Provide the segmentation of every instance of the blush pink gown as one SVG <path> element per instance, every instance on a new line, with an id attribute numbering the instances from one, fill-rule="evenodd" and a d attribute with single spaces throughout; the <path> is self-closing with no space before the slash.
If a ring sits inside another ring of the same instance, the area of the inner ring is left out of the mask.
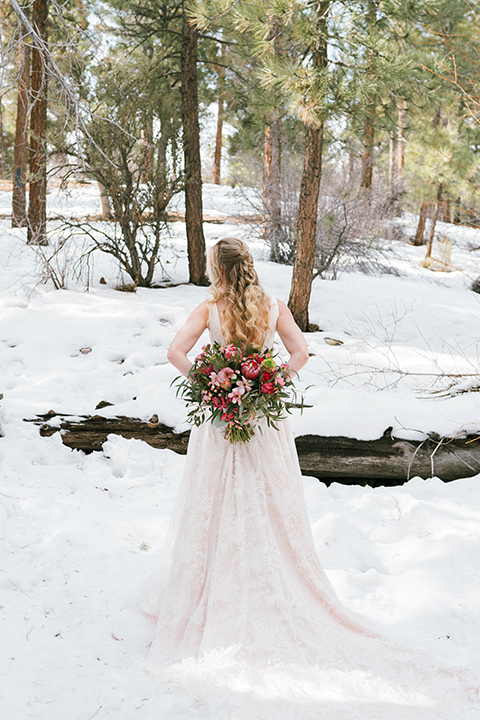
<path id="1" fill-rule="evenodd" d="M 348 610 L 340 602 L 318 560 L 306 508 L 296 448 L 286 420 L 278 430 L 266 428 L 244 445 L 231 445 L 209 422 L 192 429 L 183 477 L 163 551 L 164 565 L 154 574 L 143 597 L 142 610 L 156 620 L 156 632 L 145 669 L 159 678 L 160 687 L 159 717 L 221 720 L 454 720 L 479 718 L 478 681 L 467 669 L 441 667 L 429 657 L 391 641 Z M 279 310 L 274 300 L 270 314 L 270 331 L 264 345 L 271 346 Z M 210 319 L 210 339 L 222 341 L 217 310 Z"/>

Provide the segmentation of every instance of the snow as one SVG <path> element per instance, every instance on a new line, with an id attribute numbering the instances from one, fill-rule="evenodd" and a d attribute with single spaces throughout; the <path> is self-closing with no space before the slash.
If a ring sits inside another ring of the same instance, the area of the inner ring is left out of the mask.
<path id="1" fill-rule="evenodd" d="M 93 414 L 101 399 L 114 403 L 101 414 L 124 414 L 146 419 L 156 412 L 161 422 L 185 430 L 185 410 L 170 384 L 176 373 L 166 360 L 167 345 L 192 308 L 205 298 L 205 289 L 188 286 L 184 223 L 174 223 L 162 257 L 174 286 L 124 293 L 113 289 L 123 278 L 109 257 L 96 257 L 88 293 L 81 282 L 69 279 L 68 289 L 55 291 L 38 280 L 41 263 L 34 248 L 27 247 L 23 230 L 11 230 L 6 219 L 0 221 L 0 390 L 5 396 L 0 402 L 0 516 L 2 543 L 0 550 L 0 632 L 2 637 L 0 716 L 6 720 L 157 719 L 159 698 L 156 683 L 140 671 L 153 630 L 131 601 L 136 588 L 154 567 L 183 468 L 184 458 L 168 450 L 156 450 L 139 441 L 110 436 L 101 453 L 87 455 L 63 447 L 59 434 L 42 439 L 36 426 L 23 420 L 52 409 L 74 415 Z M 388 256 L 401 275 L 369 276 L 345 272 L 337 281 L 315 280 L 309 316 L 323 330 L 307 337 L 312 358 L 299 379 L 311 407 L 291 417 L 295 433 L 341 434 L 362 439 L 378 438 L 388 426 L 403 437 L 422 437 L 427 432 L 453 435 L 480 431 L 479 393 L 440 398 L 430 390 L 447 386 L 426 373 L 477 374 L 480 330 L 480 298 L 467 288 L 478 267 L 479 232 L 440 224 L 440 232 L 453 240 L 451 273 L 433 273 L 420 265 L 424 249 L 389 240 Z M 415 478 L 399 488 L 326 485 L 305 477 L 305 490 L 318 553 L 344 604 L 382 626 L 394 638 L 415 645 L 439 659 L 480 670 L 476 639 L 480 631 L 480 497 L 477 477 L 450 482 Z M 269 292 L 286 301 L 292 268 L 269 263 L 267 250 L 247 224 L 206 224 L 207 245 L 226 235 L 243 236 L 250 242 L 262 282 Z M 49 194 L 49 215 L 85 216 L 99 211 L 100 202 L 94 185 Z M 206 186 L 208 214 L 252 214 L 251 203 L 238 189 Z M 10 195 L 0 193 L 0 213 L 9 213 Z M 325 344 L 325 336 L 344 341 L 339 347 Z M 407 216 L 402 221 L 410 228 L 415 219 Z M 418 375 L 401 376 L 405 369 Z"/>

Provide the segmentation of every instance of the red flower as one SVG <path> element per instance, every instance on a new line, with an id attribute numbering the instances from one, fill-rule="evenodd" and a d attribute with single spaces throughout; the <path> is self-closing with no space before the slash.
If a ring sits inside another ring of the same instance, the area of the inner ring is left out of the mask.
<path id="1" fill-rule="evenodd" d="M 275 392 L 275 387 L 273 383 L 271 382 L 267 382 L 261 385 L 261 392 L 265 394 L 271 394 Z"/>

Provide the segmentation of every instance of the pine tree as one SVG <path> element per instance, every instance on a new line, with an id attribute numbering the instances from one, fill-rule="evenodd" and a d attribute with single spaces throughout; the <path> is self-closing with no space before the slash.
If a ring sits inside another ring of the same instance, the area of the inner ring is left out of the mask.
<path id="1" fill-rule="evenodd" d="M 115 20 L 120 26 L 120 34 L 136 43 L 143 43 L 149 40 L 154 40 L 161 44 L 170 61 L 167 79 L 169 89 L 163 88 L 165 96 L 175 97 L 180 84 L 180 106 L 177 110 L 181 116 L 183 129 L 182 139 L 184 154 L 185 198 L 187 241 L 190 283 L 203 285 L 207 283 L 205 241 L 203 233 L 202 183 L 201 172 L 199 127 L 198 74 L 198 32 L 191 20 L 190 4 L 185 0 L 180 3 L 169 0 L 108 0 L 108 5 L 115 9 Z M 148 122 L 143 129 L 146 138 L 150 132 Z"/>
<path id="2" fill-rule="evenodd" d="M 182 105 L 183 139 L 185 170 L 185 214 L 190 280 L 193 284 L 202 285 L 208 284 L 206 273 L 206 265 L 205 242 L 203 231 L 202 177 L 201 173 L 200 140 L 197 76 L 197 31 L 189 15 L 185 0 L 182 0 L 182 38 L 181 61 L 181 83 Z"/>

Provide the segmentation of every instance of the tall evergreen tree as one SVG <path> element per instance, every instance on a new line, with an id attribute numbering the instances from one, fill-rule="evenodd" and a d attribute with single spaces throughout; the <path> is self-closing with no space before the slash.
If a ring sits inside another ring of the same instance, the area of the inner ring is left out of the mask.
<path id="1" fill-rule="evenodd" d="M 190 17 L 185 0 L 182 0 L 182 37 L 181 60 L 181 83 L 182 105 L 183 139 L 185 170 L 185 214 L 190 282 L 199 285 L 209 284 L 206 274 L 206 264 L 205 243 L 203 228 L 202 176 L 201 170 L 197 69 L 197 30 Z"/>
<path id="2" fill-rule="evenodd" d="M 180 107 L 183 129 L 186 223 L 190 281 L 195 284 L 206 285 L 206 258 L 203 228 L 202 188 L 198 107 L 198 70 L 197 66 L 198 42 L 198 33 L 191 19 L 190 4 L 185 0 L 180 3 L 169 0 L 108 0 L 108 4 L 116 10 L 115 22 L 119 25 L 121 34 L 138 44 L 155 37 L 161 43 L 171 62 L 169 72 L 170 84 L 173 94 L 180 84 Z"/>

